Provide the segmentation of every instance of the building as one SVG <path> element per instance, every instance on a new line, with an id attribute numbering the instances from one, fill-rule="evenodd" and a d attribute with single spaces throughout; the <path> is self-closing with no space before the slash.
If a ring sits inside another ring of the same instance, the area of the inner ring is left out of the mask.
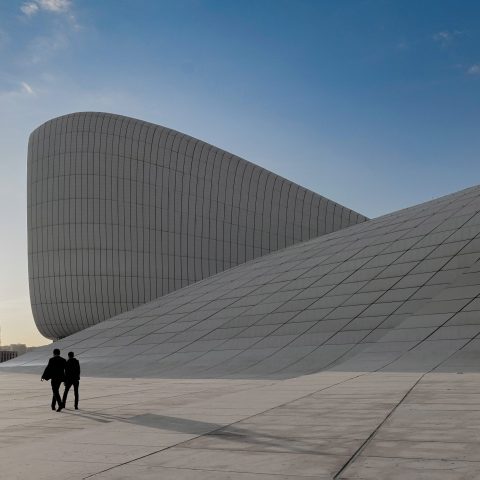
<path id="1" fill-rule="evenodd" d="M 17 355 L 22 355 L 27 352 L 27 346 L 24 344 L 12 344 L 8 346 L 8 349 L 17 352 Z"/>
<path id="2" fill-rule="evenodd" d="M 0 363 L 2 363 L 17 357 L 18 355 L 19 354 L 15 351 L 9 350 L 0 350 Z"/>
<path id="3" fill-rule="evenodd" d="M 48 121 L 31 133 L 28 150 L 28 249 L 30 292 L 33 315 L 39 331 L 48 338 L 56 339 L 64 337 L 215 274 L 290 245 L 336 231 L 366 221 L 366 217 L 221 149 L 173 130 L 130 118 L 104 113 L 75 113 Z"/>
<path id="4" fill-rule="evenodd" d="M 293 377 L 323 370 L 408 372 L 447 371 L 478 371 L 480 354 L 480 188 L 478 186 L 419 205 L 339 230 L 255 259 L 173 292 L 21 357 L 13 363 L 26 371 L 36 371 L 54 348 L 74 350 L 81 359 L 83 372 L 87 375 L 206 378 L 278 378 Z"/>
<path id="5" fill-rule="evenodd" d="M 465 371 L 479 369 L 480 349 L 480 186 L 474 187 L 372 220 L 213 146 L 171 130 L 129 118 L 99 113 L 78 113 L 51 120 L 34 131 L 30 137 L 28 164 L 28 214 L 30 291 L 35 321 L 43 334 L 60 340 L 29 352 L 4 366 L 35 372 L 55 347 L 73 351 L 82 358 L 82 372 L 88 375 L 208 378 L 270 378 L 293 377 L 327 369 L 355 371 Z"/>

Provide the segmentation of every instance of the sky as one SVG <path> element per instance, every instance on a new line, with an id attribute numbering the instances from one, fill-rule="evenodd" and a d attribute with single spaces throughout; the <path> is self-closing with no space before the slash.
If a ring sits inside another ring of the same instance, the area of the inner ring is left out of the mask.
<path id="1" fill-rule="evenodd" d="M 0 274 L 0 322 L 2 343 L 48 344 L 37 331 L 31 314 L 28 289 L 26 212 L 26 154 L 29 133 L 46 120 L 75 111 L 104 111 L 126 115 L 173 128 L 232 152 L 372 218 L 480 183 L 480 2 L 432 0 L 363 1 L 335 0 L 0 0 Z"/>

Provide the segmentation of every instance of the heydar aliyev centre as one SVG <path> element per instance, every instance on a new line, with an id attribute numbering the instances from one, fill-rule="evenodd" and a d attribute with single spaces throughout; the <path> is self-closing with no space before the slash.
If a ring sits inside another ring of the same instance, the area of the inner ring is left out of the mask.
<path id="1" fill-rule="evenodd" d="M 369 218 L 225 151 L 171 129 L 121 116 L 103 113 L 74 113 L 45 122 L 30 135 L 28 154 L 28 257 L 31 305 L 37 328 L 59 348 L 75 350 L 86 374 L 96 376 L 186 378 L 290 378 L 323 370 L 350 371 L 478 371 L 480 344 L 480 187 L 474 187 L 374 219 Z M 51 344 L 6 363 L 3 367 L 36 372 L 52 349 Z"/>
<path id="2" fill-rule="evenodd" d="M 30 137 L 28 159 L 28 205 L 29 273 L 32 310 L 38 328 L 43 335 L 52 339 L 62 338 L 198 281 L 266 254 L 368 220 L 363 216 L 240 158 L 176 131 L 133 119 L 110 114 L 81 113 L 64 116 L 47 122 L 34 131 Z"/>

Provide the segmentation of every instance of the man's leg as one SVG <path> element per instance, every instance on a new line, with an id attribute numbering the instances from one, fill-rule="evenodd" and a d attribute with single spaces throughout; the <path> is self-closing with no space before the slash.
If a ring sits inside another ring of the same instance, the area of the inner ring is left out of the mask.
<path id="1" fill-rule="evenodd" d="M 68 381 L 66 382 L 65 383 L 65 387 L 63 395 L 63 399 L 62 401 L 64 408 L 66 404 L 67 397 L 69 390 L 70 389 L 72 384 Z"/>
<path id="2" fill-rule="evenodd" d="M 52 397 L 51 407 L 53 411 L 54 410 L 56 409 L 56 399 L 54 394 Z M 53 388 L 52 389 L 53 391 Z"/>
<path id="3" fill-rule="evenodd" d="M 79 395 L 79 381 L 77 380 L 73 383 L 74 387 L 75 407 L 75 409 L 78 409 Z"/>
<path id="4" fill-rule="evenodd" d="M 62 382 L 57 380 L 52 380 L 51 383 L 53 394 L 58 405 L 58 407 L 57 411 L 61 411 L 63 407 L 62 401 L 60 396 L 59 389 Z"/>

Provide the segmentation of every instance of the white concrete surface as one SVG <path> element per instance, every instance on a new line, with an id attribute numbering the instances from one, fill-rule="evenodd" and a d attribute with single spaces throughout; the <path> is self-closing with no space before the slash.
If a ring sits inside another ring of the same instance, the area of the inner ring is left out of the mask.
<path id="1" fill-rule="evenodd" d="M 480 374 L 430 373 L 398 373 L 326 372 L 285 380 L 203 380 L 83 378 L 81 384 L 80 411 L 73 410 L 72 397 L 63 413 L 52 412 L 50 408 L 50 386 L 35 375 L 0 372 L 0 477 L 7 479 L 94 479 L 231 480 L 366 479 L 436 479 L 460 480 L 480 478 Z"/>

